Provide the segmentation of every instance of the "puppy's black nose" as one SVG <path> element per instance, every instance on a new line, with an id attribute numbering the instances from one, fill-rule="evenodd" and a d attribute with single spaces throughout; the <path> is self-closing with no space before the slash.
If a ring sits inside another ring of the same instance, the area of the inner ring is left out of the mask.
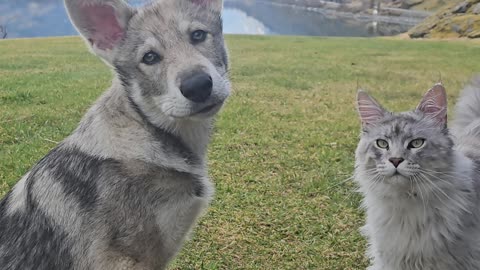
<path id="1" fill-rule="evenodd" d="M 211 94 L 213 84 L 211 76 L 204 72 L 198 72 L 193 74 L 192 74 L 187 77 L 183 78 L 181 82 L 180 89 L 183 96 L 190 100 L 194 102 L 202 102 L 206 101 Z"/>
<path id="2" fill-rule="evenodd" d="M 389 160 L 395 167 L 396 168 L 405 160 L 402 158 L 390 158 Z"/>

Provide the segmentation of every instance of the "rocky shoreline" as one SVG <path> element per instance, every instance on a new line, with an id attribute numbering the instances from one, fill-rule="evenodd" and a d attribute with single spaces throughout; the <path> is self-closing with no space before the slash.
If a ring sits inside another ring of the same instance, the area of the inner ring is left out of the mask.
<path id="1" fill-rule="evenodd" d="M 293 8 L 307 10 L 319 13 L 330 18 L 346 18 L 354 20 L 371 22 L 375 24 L 380 23 L 384 23 L 410 25 L 411 29 L 407 32 L 410 38 L 480 38 L 480 0 L 453 1 L 443 7 L 440 1 L 434 1 L 428 2 L 424 0 L 395 0 L 381 6 L 368 6 L 370 1 L 355 0 L 349 1 L 303 0 L 256 0 L 266 2 L 276 5 L 288 6 Z M 431 4 L 432 8 L 442 7 L 435 13 L 428 11 L 410 9 L 423 4 Z"/>
<path id="2" fill-rule="evenodd" d="M 429 12 L 419 11 L 390 7 L 385 7 L 378 10 L 369 7 L 364 4 L 364 1 L 353 1 L 349 3 L 342 3 L 320 0 L 259 0 L 257 1 L 268 2 L 272 4 L 279 5 L 289 6 L 293 8 L 309 10 L 310 11 L 321 13 L 330 17 L 337 17 L 354 19 L 362 21 L 367 21 L 400 24 L 415 26 L 426 18 L 432 14 Z"/>

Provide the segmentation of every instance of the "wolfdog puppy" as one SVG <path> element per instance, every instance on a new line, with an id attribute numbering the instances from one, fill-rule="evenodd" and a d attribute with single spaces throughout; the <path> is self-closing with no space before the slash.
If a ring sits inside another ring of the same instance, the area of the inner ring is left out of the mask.
<path id="1" fill-rule="evenodd" d="M 227 76 L 227 56 L 224 44 L 221 16 L 222 0 L 163 0 L 138 9 L 131 7 L 121 0 L 66 0 L 65 4 L 72 21 L 93 52 L 113 68 L 115 76 L 111 87 L 86 114 L 76 130 L 30 170 L 0 202 L 0 269 L 107 269 L 164 269 L 179 249 L 198 217 L 208 204 L 213 194 L 213 186 L 207 177 L 206 150 L 214 116 L 218 112 L 229 95 L 230 85 Z"/>

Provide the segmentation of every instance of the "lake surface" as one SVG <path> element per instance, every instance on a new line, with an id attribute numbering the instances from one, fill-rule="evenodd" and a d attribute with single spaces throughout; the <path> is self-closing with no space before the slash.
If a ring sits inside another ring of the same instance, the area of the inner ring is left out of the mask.
<path id="1" fill-rule="evenodd" d="M 334 36 L 357 36 L 366 37 L 370 36 L 393 35 L 404 32 L 414 25 L 410 22 L 402 23 L 387 23 L 379 21 L 372 17 L 366 17 L 360 18 L 351 14 L 343 14 L 327 10 L 307 10 L 303 8 L 274 4 L 268 1 L 256 0 L 225 0 L 225 7 L 223 15 L 224 21 L 224 31 L 229 34 L 285 35 Z M 7 38 L 59 36 L 77 35 L 65 12 L 62 0 L 0 0 L 0 26 L 6 26 Z M 130 0 L 129 3 L 135 6 L 140 6 L 151 1 L 147 0 Z"/>

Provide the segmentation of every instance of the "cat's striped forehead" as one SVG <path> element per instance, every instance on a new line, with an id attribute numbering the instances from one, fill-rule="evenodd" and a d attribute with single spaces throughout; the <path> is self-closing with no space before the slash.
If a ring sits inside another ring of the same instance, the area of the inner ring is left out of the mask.
<path id="1" fill-rule="evenodd" d="M 443 135 L 448 135 L 448 131 L 443 127 L 438 125 L 436 121 L 418 112 L 412 111 L 414 112 L 390 113 L 375 125 L 364 130 L 365 133 L 378 137 L 380 136 L 389 139 L 408 139 L 412 137 L 421 136 L 425 137 Z"/>
<path id="2" fill-rule="evenodd" d="M 437 161 L 440 157 L 445 159 L 451 151 L 454 145 L 447 128 L 434 119 L 423 114 L 423 113 L 417 111 L 398 113 L 388 113 L 374 125 L 364 127 L 359 145 L 357 149 L 357 158 L 364 159 L 371 159 L 380 162 L 391 157 L 393 154 L 398 155 L 407 160 L 420 162 L 420 160 L 427 159 L 431 161 Z M 419 138 L 427 140 L 426 147 L 422 147 L 422 151 L 416 152 L 408 151 L 407 146 L 411 141 Z M 388 152 L 375 146 L 378 139 L 382 139 L 387 141 L 389 145 Z"/>

